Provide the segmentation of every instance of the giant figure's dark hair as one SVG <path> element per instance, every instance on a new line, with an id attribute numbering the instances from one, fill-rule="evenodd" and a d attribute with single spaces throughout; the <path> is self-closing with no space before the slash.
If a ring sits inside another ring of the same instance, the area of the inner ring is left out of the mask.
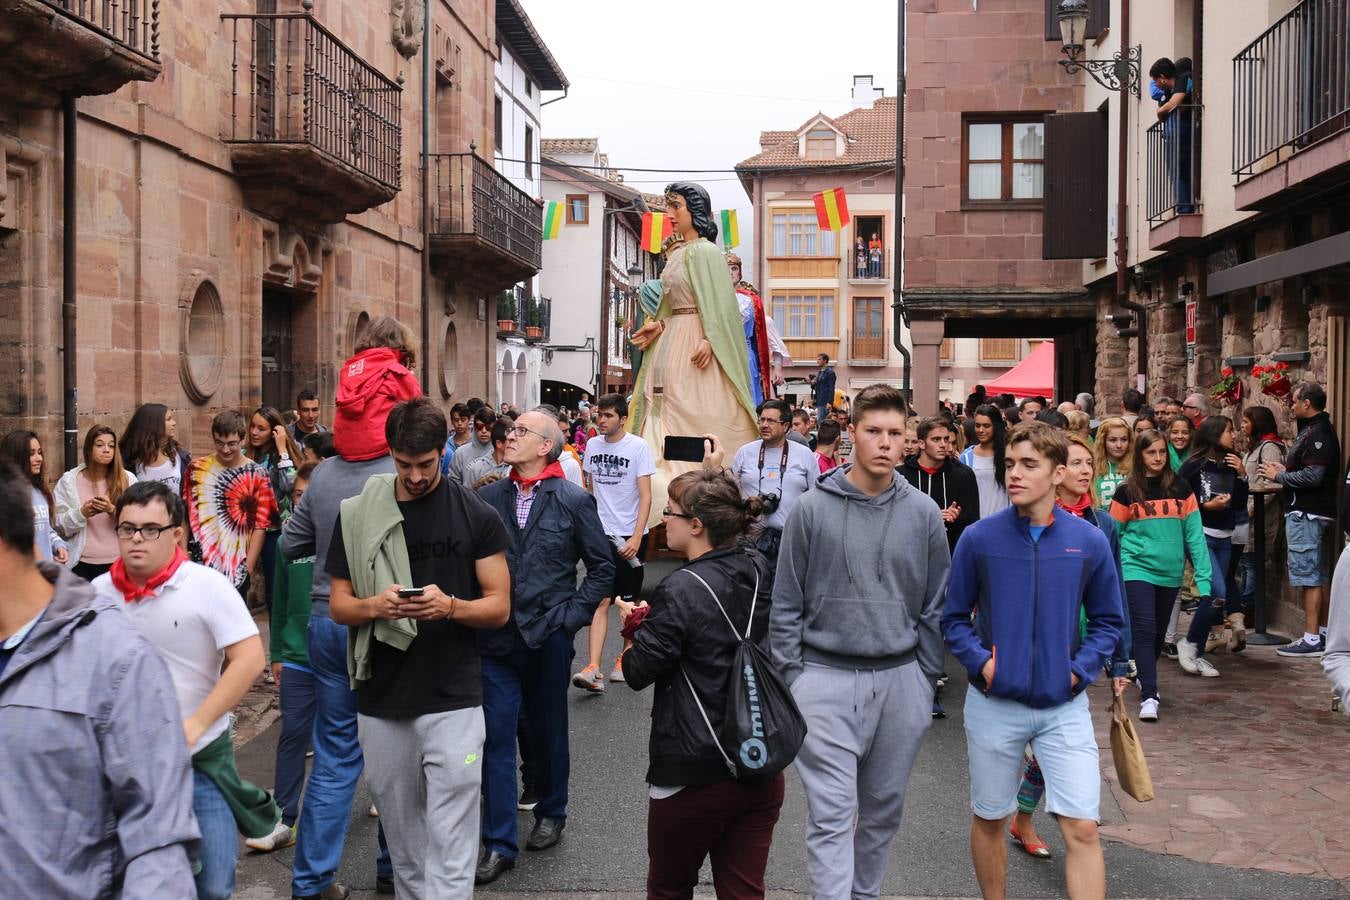
<path id="1" fill-rule="evenodd" d="M 691 216 L 693 226 L 699 236 L 715 242 L 718 234 L 709 194 L 702 186 L 691 182 L 677 182 L 666 185 L 665 192 L 679 194 L 684 198 Z"/>

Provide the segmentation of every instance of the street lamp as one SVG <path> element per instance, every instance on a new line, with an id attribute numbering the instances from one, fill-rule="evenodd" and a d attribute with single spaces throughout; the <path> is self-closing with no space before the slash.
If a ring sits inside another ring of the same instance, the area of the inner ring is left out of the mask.
<path id="1" fill-rule="evenodd" d="M 1101 86 L 1113 91 L 1130 91 L 1136 98 L 1140 97 L 1140 80 L 1142 49 L 1140 45 L 1128 48 L 1123 58 L 1119 51 L 1115 53 L 1112 60 L 1081 60 L 1089 15 L 1088 0 L 1061 0 L 1058 6 L 1057 17 L 1061 31 L 1062 51 L 1067 58 L 1059 61 L 1069 75 L 1085 69 Z"/>
<path id="2" fill-rule="evenodd" d="M 640 288 L 642 283 L 643 269 L 636 263 L 631 263 L 626 272 L 628 279 L 628 283 L 631 290 L 635 292 Z"/>

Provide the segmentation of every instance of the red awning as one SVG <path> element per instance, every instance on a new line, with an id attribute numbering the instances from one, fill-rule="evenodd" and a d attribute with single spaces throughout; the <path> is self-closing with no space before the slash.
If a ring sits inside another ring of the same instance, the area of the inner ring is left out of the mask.
<path id="1" fill-rule="evenodd" d="M 1055 379 L 1054 366 L 1054 341 L 1047 340 L 1037 345 L 1031 353 L 1017 365 L 986 385 L 989 394 L 1010 393 L 1017 397 L 1042 396 L 1049 398 L 1053 396 Z"/>

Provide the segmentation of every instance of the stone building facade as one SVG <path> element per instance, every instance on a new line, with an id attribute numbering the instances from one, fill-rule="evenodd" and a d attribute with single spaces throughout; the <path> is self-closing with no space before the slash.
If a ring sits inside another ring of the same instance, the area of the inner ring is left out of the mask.
<path id="1" fill-rule="evenodd" d="M 1045 0 L 1013 0 L 996 4 L 972 4 L 963 0 L 910 0 L 908 5 L 905 143 L 904 297 L 911 314 L 915 406 L 926 413 L 934 409 L 940 394 L 941 361 L 956 356 L 947 338 L 978 338 L 994 357 L 1006 346 L 1025 346 L 1026 339 L 1055 338 L 1060 397 L 1091 387 L 1095 310 L 1082 285 L 1080 261 L 1044 258 L 1044 197 L 1053 175 L 1048 161 L 1047 116 L 1080 109 L 1083 89 L 1055 64 L 1059 46 L 1045 42 Z"/>
<path id="2" fill-rule="evenodd" d="M 500 54 L 498 19 L 504 6 L 524 17 L 514 0 L 431 0 L 429 36 L 423 34 L 423 5 L 415 0 L 314 3 L 310 0 L 132 0 L 111 20 L 93 3 L 69 11 L 53 0 L 2 0 L 0 9 L 0 83 L 30 85 L 24 93 L 0 90 L 0 350 L 12 360 L 0 380 L 0 425 L 36 429 L 50 448 L 61 446 L 63 391 L 76 390 L 79 434 L 96 421 L 120 429 L 138 403 L 158 401 L 176 411 L 182 440 L 197 453 L 210 448 L 209 421 L 220 409 L 292 404 L 300 388 L 317 388 L 328 420 L 339 367 L 370 317 L 389 314 L 408 324 L 420 343 L 416 369 L 431 397 L 493 396 L 495 378 L 486 298 L 538 270 L 539 205 L 492 169 L 494 66 Z M 63 234 L 72 235 L 76 337 L 73 348 L 62 347 Z M 64 216 L 63 142 L 74 119 L 73 222 Z M 420 145 L 427 99 L 430 161 L 424 182 Z M 75 354 L 75 384 L 62 380 L 65 351 Z M 492 230 L 493 219 L 511 221 L 513 238 Z M 62 97 L 73 98 L 73 116 L 63 114 Z M 424 60 L 431 94 L 422 96 Z"/>

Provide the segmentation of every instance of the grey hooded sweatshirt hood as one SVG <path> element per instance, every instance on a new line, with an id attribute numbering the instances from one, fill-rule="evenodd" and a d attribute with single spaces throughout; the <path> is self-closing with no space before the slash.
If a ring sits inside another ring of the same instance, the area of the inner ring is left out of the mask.
<path id="1" fill-rule="evenodd" d="M 872 670 L 890 668 L 917 659 L 924 674 L 933 682 L 943 672 L 944 648 L 940 628 L 940 613 L 950 562 L 946 533 L 937 505 L 897 475 L 889 488 L 874 496 L 861 491 L 847 479 L 850 464 L 820 475 L 815 489 L 800 497 L 787 523 L 780 548 L 769 628 L 770 652 L 789 684 L 799 675 L 805 661 L 839 668 Z"/>

